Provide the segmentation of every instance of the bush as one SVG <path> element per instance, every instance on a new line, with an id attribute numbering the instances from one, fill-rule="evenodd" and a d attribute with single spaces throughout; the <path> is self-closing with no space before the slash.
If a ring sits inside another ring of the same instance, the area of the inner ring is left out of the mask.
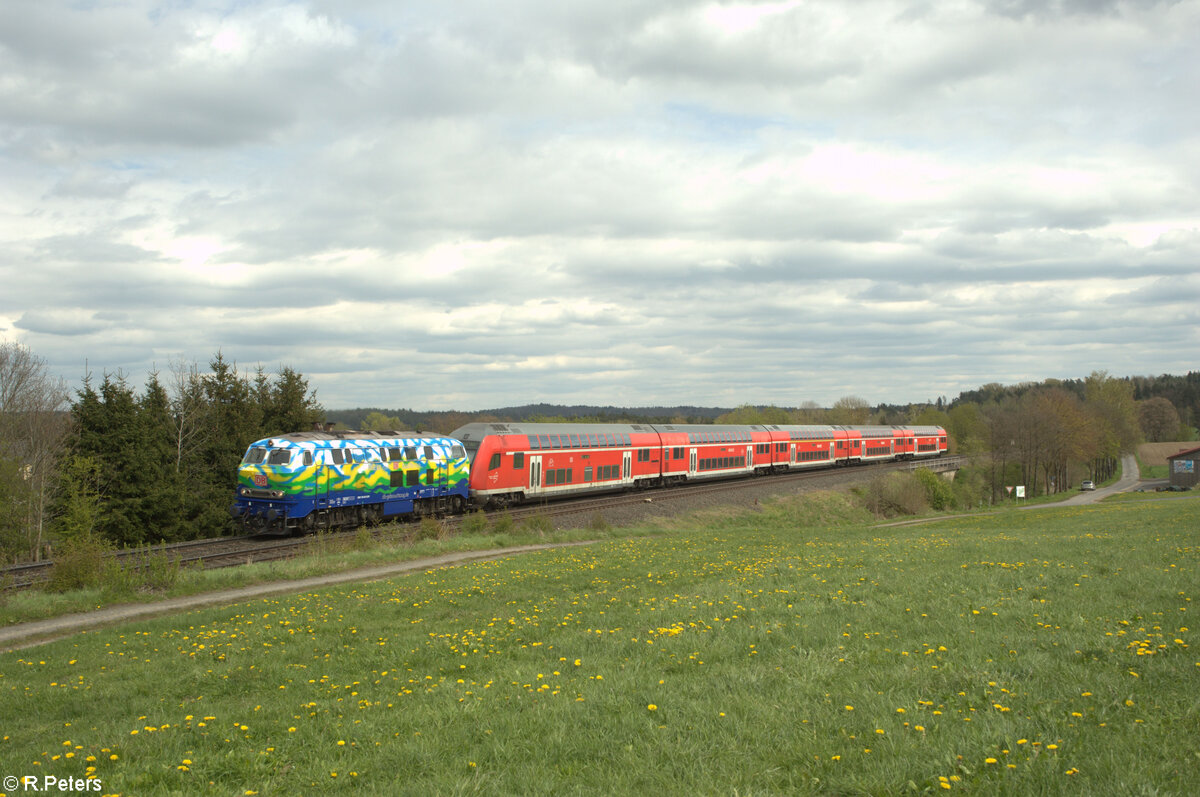
<path id="1" fill-rule="evenodd" d="M 47 587 L 49 591 L 57 592 L 98 587 L 104 580 L 107 568 L 112 565 L 110 555 L 112 551 L 111 546 L 94 533 L 84 533 L 75 537 L 66 539 L 59 543 L 53 553 L 53 565 Z"/>
<path id="2" fill-rule="evenodd" d="M 921 468 L 915 471 L 915 477 L 924 489 L 926 502 L 934 511 L 943 511 L 954 507 L 954 492 L 950 482 L 940 476 L 925 468 Z"/>
<path id="3" fill-rule="evenodd" d="M 523 533 L 543 538 L 554 530 L 553 523 L 545 516 L 540 514 L 531 516 L 522 522 L 520 529 Z"/>
<path id="4" fill-rule="evenodd" d="M 163 552 L 152 552 L 148 550 L 141 550 L 126 556 L 121 564 L 114 560 L 109 561 L 103 576 L 105 591 L 114 594 L 132 594 L 142 592 L 165 592 L 175 585 L 182 569 L 181 559 L 177 556 L 172 557 Z"/>
<path id="5" fill-rule="evenodd" d="M 443 539 L 444 529 L 444 525 L 438 520 L 432 517 L 427 516 L 422 518 L 415 536 L 415 540 L 439 539 Z"/>
<path id="6" fill-rule="evenodd" d="M 873 477 L 864 488 L 859 488 L 858 493 L 864 506 L 876 516 L 882 518 L 920 514 L 928 509 L 924 487 L 914 474 L 906 472 L 895 472 Z"/>
<path id="7" fill-rule="evenodd" d="M 461 526 L 462 531 L 464 535 L 473 536 L 479 536 L 486 535 L 489 530 L 489 522 L 486 514 L 482 510 L 477 510 L 464 517 Z"/>
<path id="8" fill-rule="evenodd" d="M 493 527 L 494 534 L 506 534 L 511 532 L 515 526 L 515 522 L 510 512 L 506 509 L 494 518 Z"/>
<path id="9" fill-rule="evenodd" d="M 606 519 L 601 513 L 596 513 L 590 520 L 587 527 L 589 531 L 599 534 L 606 534 L 611 530 L 611 526 Z"/>

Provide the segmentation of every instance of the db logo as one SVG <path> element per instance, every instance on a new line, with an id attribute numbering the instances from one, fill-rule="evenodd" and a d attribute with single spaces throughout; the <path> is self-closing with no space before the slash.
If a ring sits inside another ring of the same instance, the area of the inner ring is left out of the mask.
<path id="1" fill-rule="evenodd" d="M 255 474 L 252 478 L 254 483 L 257 487 L 264 488 L 268 485 L 268 480 L 266 476 L 261 474 Z"/>

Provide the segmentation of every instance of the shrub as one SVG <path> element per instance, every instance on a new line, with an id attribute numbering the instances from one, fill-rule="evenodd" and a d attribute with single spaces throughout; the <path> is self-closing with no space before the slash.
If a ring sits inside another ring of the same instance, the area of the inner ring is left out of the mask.
<path id="1" fill-rule="evenodd" d="M 443 539 L 443 534 L 444 526 L 440 521 L 432 517 L 425 516 L 421 520 L 415 536 L 415 540 L 439 539 Z"/>
<path id="2" fill-rule="evenodd" d="M 857 491 L 864 506 L 876 516 L 883 518 L 904 515 L 916 515 L 928 509 L 924 487 L 913 473 L 894 472 L 874 477 L 862 488 Z"/>
<path id="3" fill-rule="evenodd" d="M 925 468 L 915 470 L 915 477 L 924 489 L 926 502 L 935 512 L 953 508 L 954 504 L 954 492 L 950 483 L 939 475 Z"/>
<path id="4" fill-rule="evenodd" d="M 486 514 L 482 510 L 477 510 L 464 517 L 461 526 L 464 535 L 475 536 L 481 536 L 487 534 L 489 530 L 489 522 Z"/>
<path id="5" fill-rule="evenodd" d="M 531 535 L 537 536 L 543 538 L 549 533 L 553 532 L 554 528 L 553 524 L 548 517 L 539 514 L 531 516 L 522 522 L 521 527 L 521 532 Z"/>
<path id="6" fill-rule="evenodd" d="M 492 529 L 495 534 L 506 534 L 511 532 L 515 526 L 515 522 L 511 514 L 508 510 L 504 510 L 494 518 Z"/>
<path id="7" fill-rule="evenodd" d="M 106 568 L 110 562 L 111 546 L 94 533 L 88 532 L 63 540 L 55 549 L 53 559 L 54 563 L 47 586 L 48 591 L 63 592 L 75 589 L 98 587 L 104 579 Z"/>

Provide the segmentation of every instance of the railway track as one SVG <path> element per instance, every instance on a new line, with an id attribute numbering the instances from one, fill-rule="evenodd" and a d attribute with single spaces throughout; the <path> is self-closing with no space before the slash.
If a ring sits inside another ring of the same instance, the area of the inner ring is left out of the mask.
<path id="1" fill-rule="evenodd" d="M 954 470 L 966 462 L 964 457 L 949 456 L 933 460 L 879 463 L 852 468 L 822 469 L 637 490 L 575 500 L 531 502 L 488 513 L 492 521 L 506 511 L 517 524 L 538 516 L 553 521 L 582 516 L 603 516 L 605 512 L 648 503 L 660 505 L 685 503 L 698 498 L 738 493 L 750 486 L 766 485 L 786 489 L 789 485 L 820 481 L 836 481 L 852 475 L 859 481 L 882 471 L 917 469 Z M 328 536 L 319 535 L 293 538 L 264 538 L 252 536 L 222 537 L 118 550 L 109 554 L 123 567 L 144 567 L 156 558 L 181 565 L 209 569 L 283 559 L 307 553 L 312 547 L 327 544 Z M 7 566 L 0 570 L 0 589 L 19 589 L 32 587 L 48 580 L 53 567 L 53 560 Z M 398 522 L 366 530 L 377 540 L 408 540 L 419 523 Z M 450 531 L 456 531 L 464 521 L 464 515 L 439 520 Z M 345 532 L 334 537 L 350 542 L 353 538 Z"/>

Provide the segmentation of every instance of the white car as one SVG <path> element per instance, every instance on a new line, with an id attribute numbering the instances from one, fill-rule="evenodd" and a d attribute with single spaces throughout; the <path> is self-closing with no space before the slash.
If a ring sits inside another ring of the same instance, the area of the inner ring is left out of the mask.
<path id="1" fill-rule="evenodd" d="M 1084 480 L 1081 485 L 1081 491 L 1092 491 L 1096 489 L 1093 480 Z"/>

